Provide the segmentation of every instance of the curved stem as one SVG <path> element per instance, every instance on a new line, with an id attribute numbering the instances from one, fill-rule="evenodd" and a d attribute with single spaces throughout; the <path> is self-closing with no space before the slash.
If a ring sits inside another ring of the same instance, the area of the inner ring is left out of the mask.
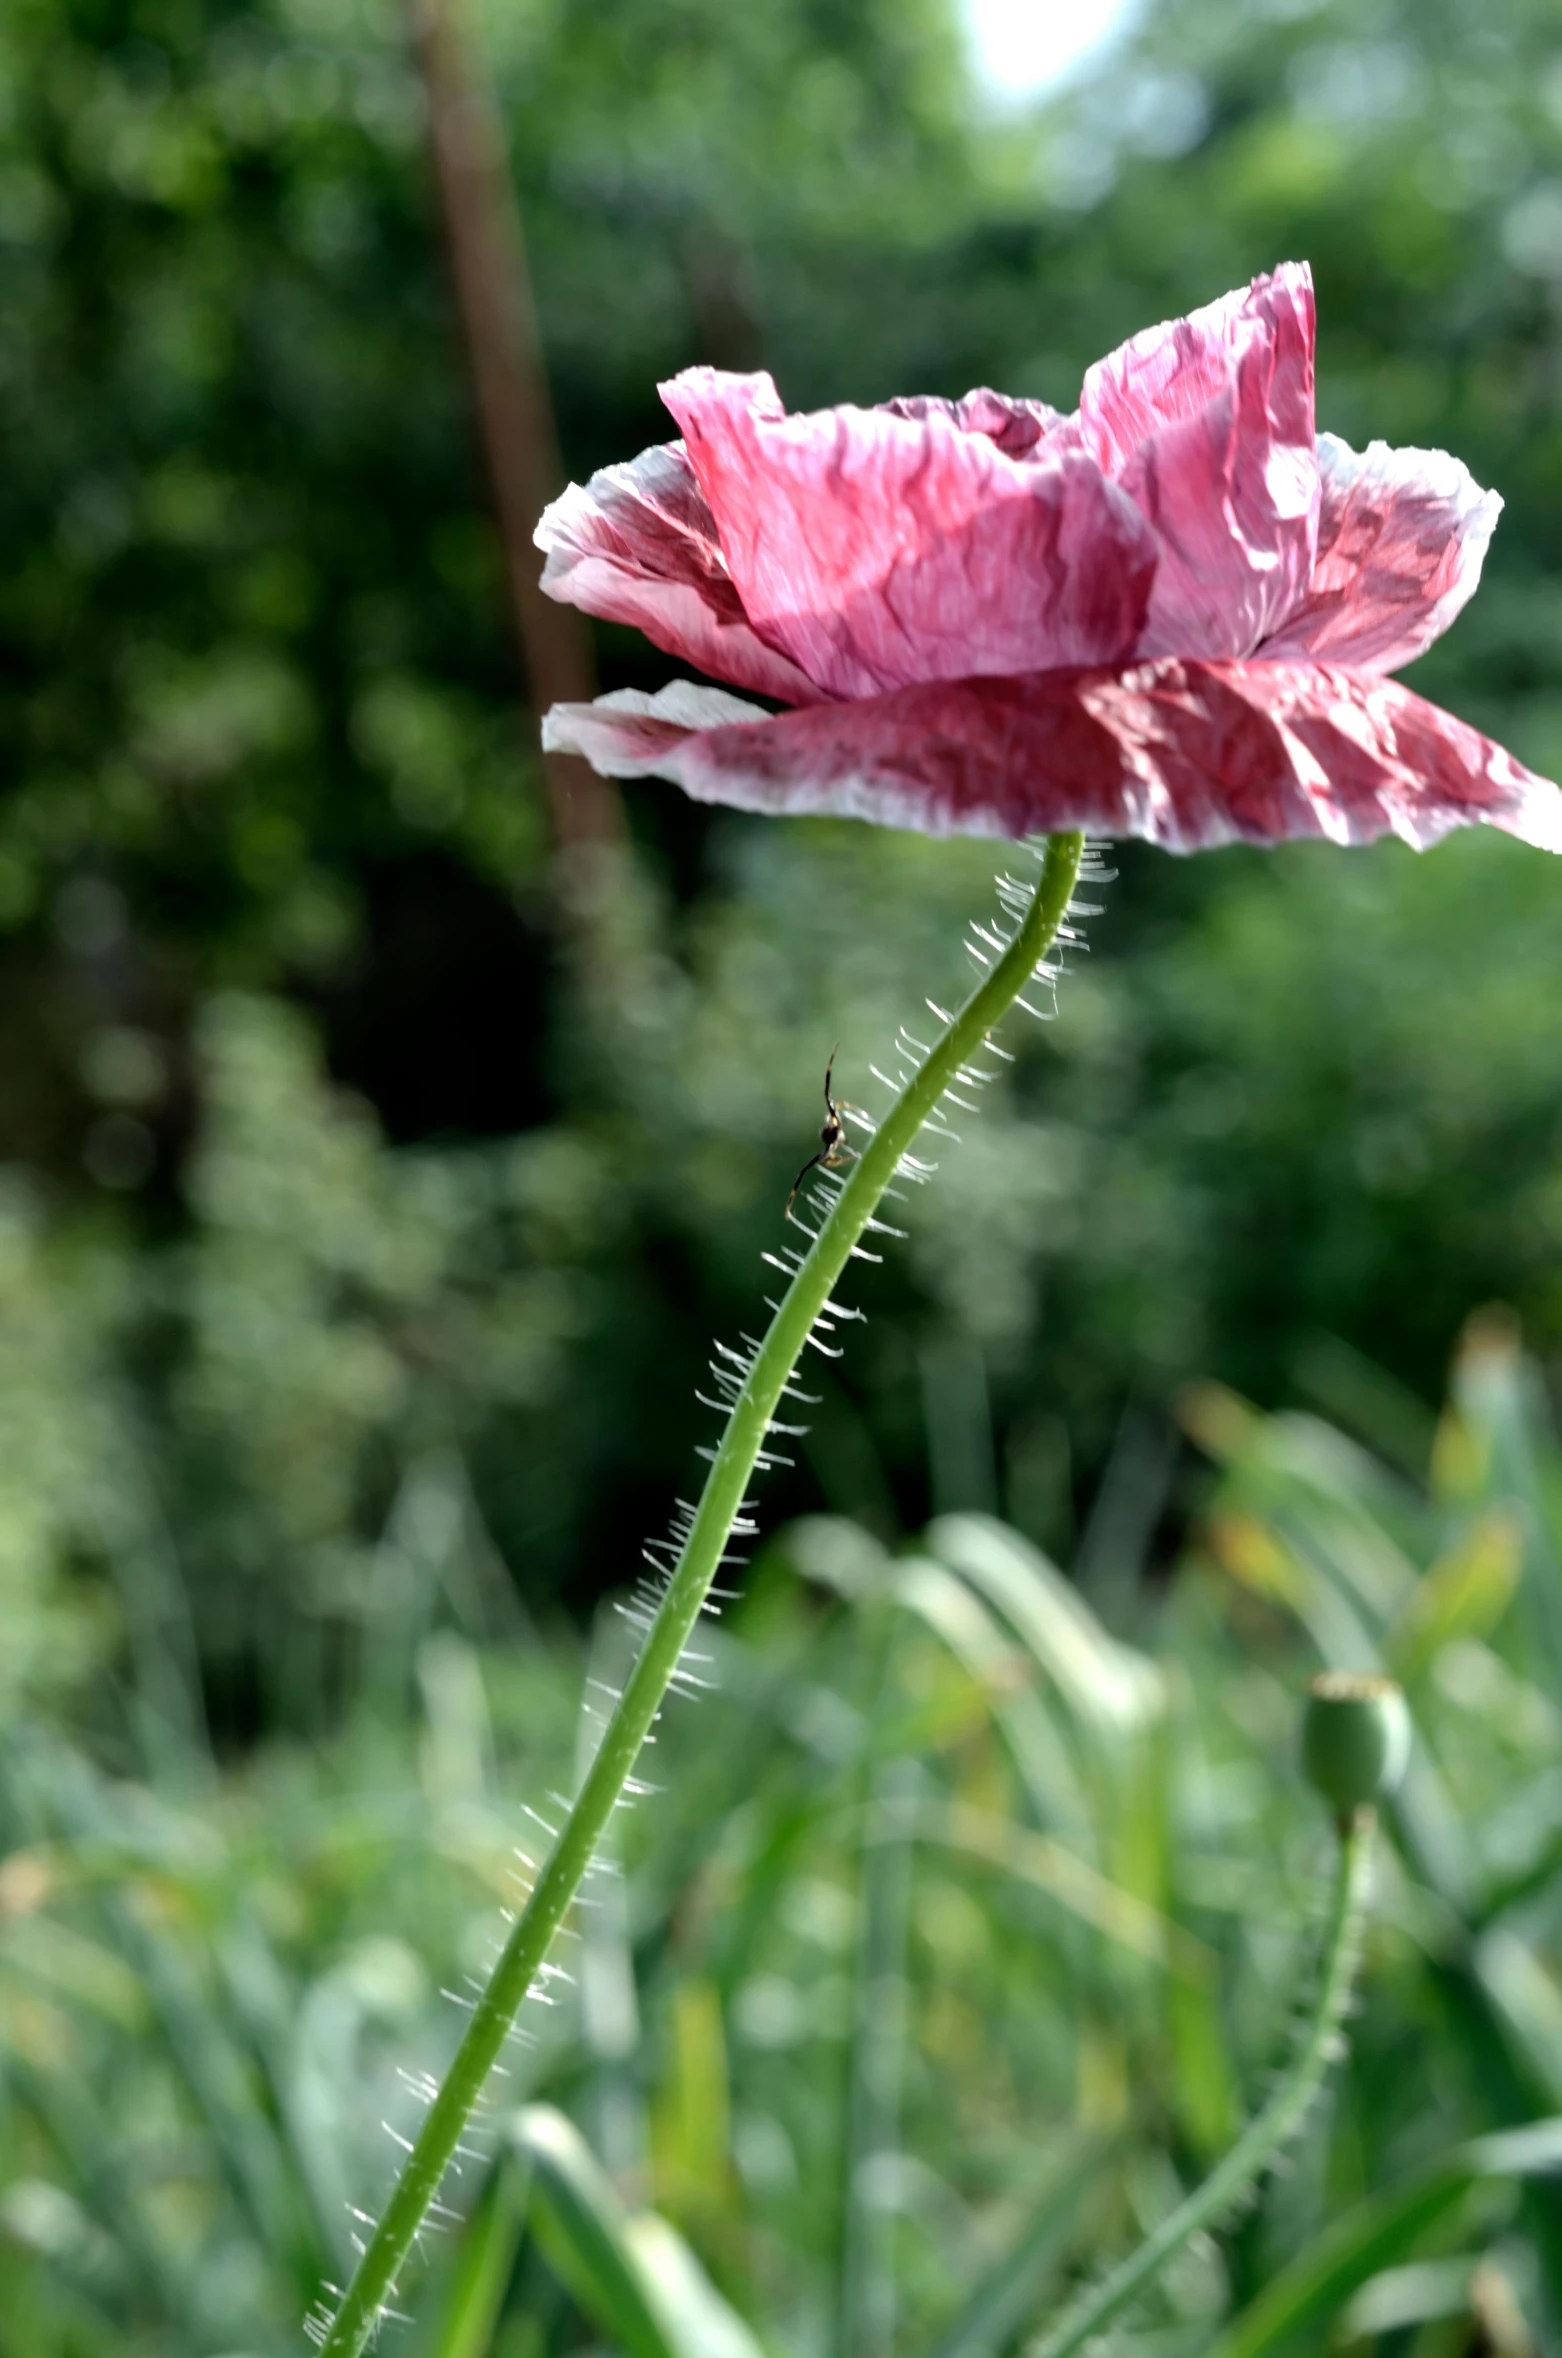
<path id="1" fill-rule="evenodd" d="M 1036 890 L 1012 937 L 894 1101 L 847 1177 L 776 1312 L 733 1405 L 684 1546 L 639 1656 L 571 1810 L 500 1955 L 373 2236 L 319 2345 L 326 2358 L 357 2358 L 370 2339 L 505 2041 L 588 1868 L 704 1605 L 776 1411 L 803 1350 L 873 1212 L 925 1122 L 957 1075 L 1015 1001 L 1054 941 L 1069 904 L 1083 854 L 1083 836 L 1073 832 L 1050 837 Z"/>
<path id="2" fill-rule="evenodd" d="M 1298 2054 L 1274 2095 L 1211 2174 L 1101 2284 L 1088 2290 L 1051 2330 L 1030 2346 L 1028 2358 L 1072 2358 L 1133 2300 L 1193 2235 L 1209 2227 L 1270 2165 L 1300 2125 L 1339 2049 L 1341 2030 L 1352 1993 L 1365 1908 L 1375 1814 L 1364 1809 L 1342 1827 L 1318 1997 Z"/>

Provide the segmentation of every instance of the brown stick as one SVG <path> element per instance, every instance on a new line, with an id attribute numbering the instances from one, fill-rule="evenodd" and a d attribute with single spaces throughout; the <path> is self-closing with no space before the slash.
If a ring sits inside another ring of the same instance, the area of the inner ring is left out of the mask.
<path id="1" fill-rule="evenodd" d="M 531 703 L 539 714 L 555 701 L 589 701 L 597 686 L 589 631 L 580 614 L 545 597 L 539 586 L 541 560 L 531 538 L 537 520 L 562 483 L 552 408 L 535 319 L 519 211 L 508 170 L 498 109 L 466 40 L 458 0 L 412 0 L 413 36 L 427 101 L 430 145 L 473 394 L 503 548 L 512 615 Z M 562 849 L 623 839 L 625 830 L 620 796 L 578 757 L 549 754 L 544 764 L 556 838 Z"/>

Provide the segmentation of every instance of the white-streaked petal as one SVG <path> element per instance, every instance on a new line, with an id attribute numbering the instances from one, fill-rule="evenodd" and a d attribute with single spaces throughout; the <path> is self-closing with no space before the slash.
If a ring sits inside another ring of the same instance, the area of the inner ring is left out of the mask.
<path id="1" fill-rule="evenodd" d="M 762 641 L 750 626 L 726 565 L 715 523 L 681 443 L 653 446 L 631 461 L 599 470 L 585 486 L 571 484 L 544 512 L 533 537 L 547 557 L 541 584 L 546 594 L 599 617 L 638 628 L 664 651 L 722 679 L 788 704 L 812 701 L 820 692 L 787 657 Z"/>
<path id="2" fill-rule="evenodd" d="M 1107 473 L 1129 493 L 1156 531 L 1161 555 L 1138 653 L 1215 659 L 1247 657 L 1294 607 L 1312 575 L 1319 503 L 1314 416 L 1314 304 L 1310 270 L 1304 263 L 1286 265 L 1192 313 L 1141 332 L 1087 371 L 1074 432 Z"/>
<path id="3" fill-rule="evenodd" d="M 1562 793 L 1466 724 L 1379 673 L 1306 663 L 1161 661 L 926 684 L 877 697 L 764 716 L 717 692 L 681 683 L 655 697 L 624 695 L 550 713 L 546 743 L 584 755 L 608 775 L 671 778 L 694 798 L 775 815 L 833 814 L 936 834 L 1018 836 L 1073 827 L 1104 836 L 1139 836 L 1176 852 L 1301 838 L 1361 844 L 1389 832 L 1422 849 L 1463 824 L 1489 823 L 1547 850 L 1562 850 Z"/>
<path id="4" fill-rule="evenodd" d="M 1322 434 L 1317 445 L 1323 495 L 1317 555 L 1306 596 L 1260 651 L 1281 661 L 1307 657 L 1388 672 L 1411 662 L 1445 631 L 1474 592 L 1503 501 L 1497 493 L 1481 489 L 1462 462 L 1445 452 L 1371 442 L 1361 454 L 1335 435 Z"/>
<path id="5" fill-rule="evenodd" d="M 603 776 L 627 778 L 657 774 L 660 756 L 695 732 L 721 727 L 759 724 L 772 717 L 762 708 L 721 690 L 680 679 L 654 693 L 628 689 L 608 693 L 588 704 L 556 704 L 543 718 L 541 736 L 543 751 L 581 755 Z"/>

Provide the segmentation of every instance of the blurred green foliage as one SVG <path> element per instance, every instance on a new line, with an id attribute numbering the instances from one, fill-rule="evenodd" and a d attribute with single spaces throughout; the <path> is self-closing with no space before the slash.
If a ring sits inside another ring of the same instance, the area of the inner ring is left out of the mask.
<path id="1" fill-rule="evenodd" d="M 1418 1477 L 1309 1415 L 1266 1416 L 1215 1385 L 1186 1396 L 1185 1422 L 1219 1469 L 1209 1512 L 1169 1587 L 1119 1555 L 1080 1590 L 1012 1529 L 981 1515 L 944 1516 L 894 1551 L 843 1517 L 789 1524 L 762 1551 L 739 1607 L 709 1627 L 713 1691 L 671 1712 L 654 1755 L 659 1791 L 622 1821 L 620 1873 L 600 1873 L 458 2183 L 458 2216 L 405 2288 L 415 2352 L 750 2358 L 757 2349 L 1000 2357 L 1057 2303 L 1072 2278 L 1155 2222 L 1218 2152 L 1288 2046 L 1328 1866 L 1329 1831 L 1294 1762 L 1302 1675 L 1318 1661 L 1398 1671 L 1416 1715 L 1416 1755 L 1382 1850 L 1362 2007 L 1342 2074 L 1256 2206 L 1181 2257 L 1122 2344 L 1159 2353 L 1311 2350 L 1346 2311 L 1348 2346 L 1417 2356 L 1553 2348 L 1562 2288 L 1562 1993 L 1556 1973 L 1562 1656 L 1562 1451 L 1506 1326 L 1473 1327 Z M 34 2353 L 283 2353 L 360 2212 L 380 2200 L 416 2082 L 448 2052 L 459 2016 L 437 1993 L 481 1968 L 549 1790 L 572 1779 L 580 1676 L 615 1681 L 631 1632 L 608 1608 L 585 1649 L 521 1633 L 449 1460 L 427 1463 L 353 1595 L 334 1694 L 307 1714 L 293 1628 L 278 1614 L 258 1637 L 301 1723 L 219 1770 L 200 1731 L 200 1691 L 171 1651 L 123 1680 L 140 1744 L 113 1774 L 42 1711 L 12 1711 L 0 1750 L 0 2040 L 5 2112 L 0 2274 L 9 2349 Z M 127 1594 L 144 1580 L 128 1531 L 114 1559 Z"/>

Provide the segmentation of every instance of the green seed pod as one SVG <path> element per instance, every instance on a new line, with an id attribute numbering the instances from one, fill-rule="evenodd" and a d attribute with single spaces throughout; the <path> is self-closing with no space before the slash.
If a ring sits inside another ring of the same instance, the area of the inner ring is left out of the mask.
<path id="1" fill-rule="evenodd" d="M 1411 1738 L 1410 1717 L 1402 1690 L 1393 1680 L 1381 1675 L 1330 1671 L 1311 1680 L 1302 1726 L 1302 1765 L 1309 1780 L 1343 1821 L 1389 1796 L 1398 1785 L 1408 1761 Z"/>

